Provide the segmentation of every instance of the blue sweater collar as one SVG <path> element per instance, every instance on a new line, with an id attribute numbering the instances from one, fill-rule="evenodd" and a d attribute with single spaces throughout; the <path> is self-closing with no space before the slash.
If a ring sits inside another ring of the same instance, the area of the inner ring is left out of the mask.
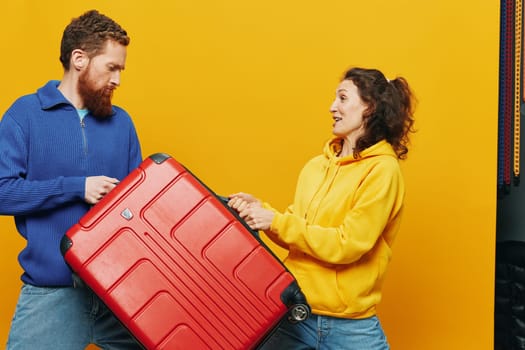
<path id="1" fill-rule="evenodd" d="M 59 105 L 63 104 L 72 105 L 70 101 L 66 99 L 62 93 L 58 90 L 58 86 L 61 82 L 57 80 L 50 80 L 42 87 L 37 90 L 37 95 L 43 110 L 47 110 Z M 116 114 L 114 107 L 112 107 L 112 115 Z"/>
<path id="2" fill-rule="evenodd" d="M 37 95 L 39 99 L 42 109 L 46 110 L 54 107 L 61 104 L 65 104 L 72 105 L 63 95 L 58 89 L 58 84 L 59 86 L 60 81 L 56 80 L 50 80 L 47 84 L 37 90 Z"/>

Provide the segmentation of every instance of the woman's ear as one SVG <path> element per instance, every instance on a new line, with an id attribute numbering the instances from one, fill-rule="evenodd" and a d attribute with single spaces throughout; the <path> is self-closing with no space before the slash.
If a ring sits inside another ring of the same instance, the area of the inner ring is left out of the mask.
<path id="1" fill-rule="evenodd" d="M 84 69 L 87 65 L 89 63 L 89 59 L 87 55 L 84 50 L 78 49 L 76 49 L 72 51 L 71 58 L 71 64 L 75 69 L 79 71 Z"/>

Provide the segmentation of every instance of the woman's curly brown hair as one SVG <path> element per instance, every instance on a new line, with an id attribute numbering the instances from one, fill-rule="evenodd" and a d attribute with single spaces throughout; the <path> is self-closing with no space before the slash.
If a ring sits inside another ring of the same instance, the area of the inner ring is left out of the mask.
<path id="1" fill-rule="evenodd" d="M 384 139 L 391 144 L 399 159 L 405 159 L 408 153 L 409 133 L 414 131 L 413 126 L 414 122 L 413 113 L 415 98 L 407 82 L 402 76 L 389 81 L 379 70 L 355 67 L 347 71 L 342 80 L 350 80 L 357 86 L 360 97 L 368 107 L 363 115 L 364 133 L 356 142 L 354 157 L 359 157 L 361 151 Z"/>

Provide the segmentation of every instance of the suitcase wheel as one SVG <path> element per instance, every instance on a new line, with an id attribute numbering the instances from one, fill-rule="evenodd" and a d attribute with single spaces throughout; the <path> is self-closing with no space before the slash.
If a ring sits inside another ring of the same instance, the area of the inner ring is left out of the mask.
<path id="1" fill-rule="evenodd" d="M 288 318 L 289 322 L 294 323 L 301 322 L 305 320 L 309 317 L 310 313 L 310 309 L 308 305 L 304 304 L 297 304 L 293 306 L 289 312 Z"/>

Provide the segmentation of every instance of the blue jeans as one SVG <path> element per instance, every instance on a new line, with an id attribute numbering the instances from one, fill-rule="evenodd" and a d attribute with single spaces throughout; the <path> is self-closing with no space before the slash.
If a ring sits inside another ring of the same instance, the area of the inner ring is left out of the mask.
<path id="1" fill-rule="evenodd" d="M 112 314 L 102 302 L 88 288 L 49 288 L 37 287 L 25 284 L 22 288 L 12 321 L 7 343 L 7 350 L 84 350 L 88 344 L 94 344 L 104 349 L 112 350 L 123 349 L 143 349 Z"/>
<path id="2" fill-rule="evenodd" d="M 389 346 L 379 321 L 376 316 L 364 319 L 347 319 L 316 315 L 312 314 L 307 320 L 293 324 L 284 319 L 274 333 L 260 349 L 263 350 L 338 350 L 388 350 Z"/>

